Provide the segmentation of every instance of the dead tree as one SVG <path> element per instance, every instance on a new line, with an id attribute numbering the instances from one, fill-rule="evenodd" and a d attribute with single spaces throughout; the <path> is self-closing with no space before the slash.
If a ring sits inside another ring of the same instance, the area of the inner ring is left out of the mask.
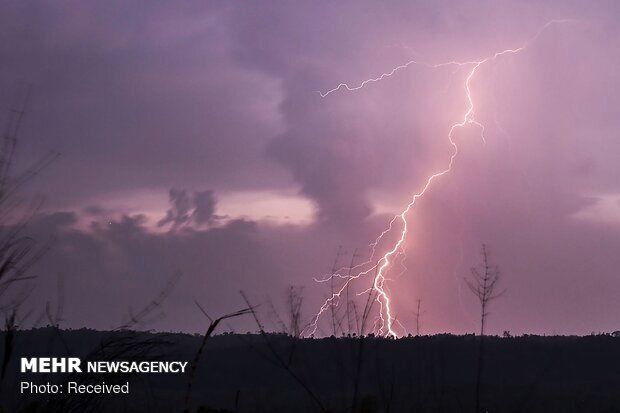
<path id="1" fill-rule="evenodd" d="M 194 301 L 196 305 L 210 322 L 205 334 L 197 351 L 196 352 L 190 367 L 189 378 L 184 400 L 185 407 L 184 412 L 190 412 L 190 399 L 196 370 L 202 354 L 207 343 L 220 322 L 224 320 L 241 316 L 247 314 L 249 314 L 254 310 L 250 307 L 239 310 L 214 319 L 209 316 L 202 306 L 196 301 Z"/>
<path id="2" fill-rule="evenodd" d="M 482 261 L 481 266 L 472 268 L 470 278 L 466 278 L 465 281 L 468 287 L 477 298 L 481 306 L 480 327 L 480 335 L 478 343 L 478 358 L 476 378 L 476 394 L 475 411 L 479 413 L 480 409 L 481 380 L 483 372 L 484 350 L 484 340 L 486 321 L 489 314 L 488 309 L 490 302 L 502 295 L 506 290 L 497 291 L 497 287 L 500 276 L 499 267 L 490 263 L 489 255 L 486 244 L 483 244 L 481 249 Z"/>
<path id="3" fill-rule="evenodd" d="M 352 254 L 347 276 L 346 293 L 346 315 L 348 326 L 348 334 L 350 335 L 353 330 L 352 320 L 351 315 L 351 307 L 354 306 L 354 302 L 350 298 L 349 288 L 355 261 L 358 257 L 357 250 L 356 248 Z"/>
<path id="4" fill-rule="evenodd" d="M 350 412 L 353 413 L 357 413 L 359 408 L 360 386 L 362 374 L 364 357 L 365 345 L 366 342 L 365 337 L 367 323 L 377 298 L 378 292 L 374 287 L 378 273 L 379 266 L 377 262 L 375 265 L 375 271 L 373 276 L 372 283 L 368 290 L 366 302 L 361 316 L 361 320 L 358 320 L 357 310 L 356 313 L 356 324 L 358 328 L 358 333 L 357 340 L 353 341 L 353 343 L 357 343 L 357 352 L 352 352 L 355 356 L 355 367 L 353 371 L 353 393 Z"/>
<path id="5" fill-rule="evenodd" d="M 330 281 L 330 291 L 331 295 L 330 304 L 330 308 L 332 327 L 332 332 L 335 337 L 337 334 L 337 324 L 336 305 L 334 304 L 335 286 L 334 279 L 336 274 L 338 270 L 338 263 L 340 258 L 342 254 L 342 247 L 343 246 L 339 245 L 331 270 Z"/>
<path id="6" fill-rule="evenodd" d="M 417 302 L 417 308 L 415 313 L 414 314 L 416 318 L 416 336 L 419 336 L 420 334 L 420 329 L 421 305 L 421 299 L 418 299 Z"/>
<path id="7" fill-rule="evenodd" d="M 305 326 L 302 320 L 302 312 L 303 296 L 301 287 L 289 286 L 287 297 L 288 315 L 289 319 L 288 322 L 288 334 L 292 337 L 296 339 L 300 338 Z"/>
<path id="8" fill-rule="evenodd" d="M 47 251 L 47 245 L 37 248 L 36 243 L 32 238 L 24 235 L 24 231 L 40 206 L 40 202 L 35 202 L 29 207 L 15 197 L 17 191 L 35 176 L 57 157 L 57 153 L 51 153 L 37 161 L 20 173 L 16 173 L 14 166 L 16 151 L 18 145 L 20 128 L 28 98 L 28 91 L 19 103 L 8 112 L 5 129 L 0 141 L 0 316 L 4 318 L 4 356 L 0 365 L 0 390 L 1 392 L 7 366 L 12 354 L 14 333 L 19 328 L 18 309 L 30 292 L 28 281 L 36 277 L 28 272 L 34 264 Z"/>
<path id="9" fill-rule="evenodd" d="M 305 381 L 302 375 L 295 370 L 292 364 L 292 353 L 289 353 L 288 357 L 283 357 L 272 342 L 265 330 L 263 325 L 258 316 L 255 310 L 255 307 L 251 305 L 249 300 L 243 291 L 239 291 L 241 295 L 252 315 L 266 346 L 272 357 L 272 361 L 290 375 L 293 380 L 301 387 L 312 400 L 315 403 L 318 410 L 323 413 L 327 413 L 328 410 L 318 396 Z"/>

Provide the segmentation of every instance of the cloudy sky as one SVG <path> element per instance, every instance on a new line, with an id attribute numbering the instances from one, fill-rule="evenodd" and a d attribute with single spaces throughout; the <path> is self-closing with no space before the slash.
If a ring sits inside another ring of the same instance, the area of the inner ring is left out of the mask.
<path id="1" fill-rule="evenodd" d="M 489 332 L 586 333 L 619 329 L 620 297 L 620 29 L 616 21 L 620 8 L 616 2 L 560 1 L 330 2 L 67 2 L 59 3 L 16 1 L 3 4 L 0 16 L 0 102 L 7 113 L 30 84 L 31 92 L 22 128 L 18 167 L 24 167 L 53 150 L 62 155 L 20 193 L 21 198 L 44 197 L 45 202 L 27 230 L 41 243 L 52 247 L 34 270 L 38 276 L 30 306 L 58 301 L 57 278 L 64 278 L 64 325 L 109 328 L 150 301 L 177 271 L 183 274 L 163 307 L 166 316 L 149 328 L 192 331 L 203 330 L 205 320 L 193 302 L 197 300 L 214 315 L 241 308 L 240 289 L 267 312 L 268 296 L 282 312 L 288 285 L 303 286 L 305 315 L 309 318 L 329 292 L 312 278 L 329 272 L 340 244 L 343 252 L 338 265 L 348 265 L 356 248 L 361 262 L 370 252 L 368 246 L 433 173 L 446 167 L 451 153 L 447 132 L 467 111 L 464 83 L 470 67 L 414 65 L 354 92 L 342 89 L 323 98 L 320 93 L 344 82 L 354 86 L 413 59 L 432 63 L 479 60 L 505 49 L 521 47 L 552 19 L 578 20 L 549 25 L 519 54 L 502 56 L 481 66 L 470 83 L 477 121 L 485 125 L 485 144 L 475 124 L 457 130 L 453 136 L 460 149 L 451 173 L 436 181 L 411 212 L 405 260 L 390 272 L 387 284 L 398 320 L 411 331 L 417 299 L 423 300 L 423 332 L 470 332 L 477 329 L 477 303 L 462 280 L 479 260 L 480 244 L 487 243 L 508 292 L 492 305 Z M 367 289 L 370 279 L 354 285 L 355 293 Z M 234 328 L 252 328 L 248 319 Z"/>

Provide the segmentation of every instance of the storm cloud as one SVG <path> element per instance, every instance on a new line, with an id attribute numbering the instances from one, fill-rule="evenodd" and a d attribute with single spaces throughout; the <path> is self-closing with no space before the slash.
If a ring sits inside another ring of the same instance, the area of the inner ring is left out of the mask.
<path id="1" fill-rule="evenodd" d="M 341 90 L 323 98 L 319 93 L 345 82 L 356 85 L 413 59 L 432 63 L 480 59 L 507 48 L 520 47 L 552 19 L 577 20 L 549 26 L 520 54 L 503 56 L 480 67 L 471 83 L 476 120 L 486 125 L 484 142 L 475 124 L 455 132 L 460 151 L 450 175 L 440 178 L 412 212 L 405 273 L 390 283 L 399 320 L 408 324 L 418 297 L 426 304 L 425 330 L 463 332 L 475 329 L 475 302 L 462 287 L 469 268 L 477 263 L 480 243 L 488 243 L 509 293 L 496 303 L 490 326 L 493 331 L 586 333 L 617 328 L 614 316 L 620 310 L 617 249 L 620 245 L 620 112 L 618 72 L 620 32 L 613 17 L 620 11 L 614 2 L 452 2 L 225 3 L 189 2 L 181 6 L 152 2 L 9 3 L 0 15 L 2 104 L 9 108 L 23 83 L 32 84 L 33 94 L 24 123 L 20 156 L 25 163 L 52 149 L 63 155 L 28 187 L 29 192 L 46 195 L 47 205 L 29 229 L 37 239 L 54 238 L 53 247 L 40 264 L 36 297 L 41 300 L 54 274 L 63 273 L 67 279 L 67 324 L 101 326 L 152 296 L 176 270 L 184 273 L 168 303 L 160 328 L 196 330 L 202 323 L 192 301 L 195 297 L 218 313 L 242 306 L 237 290 L 250 290 L 260 301 L 292 284 L 305 286 L 307 312 L 314 310 L 327 291 L 312 278 L 329 270 L 339 244 L 344 246 L 343 266 L 357 247 L 361 253 L 431 174 L 446 167 L 451 151 L 447 136 L 451 125 L 462 120 L 467 103 L 463 86 L 468 71 L 414 65 L 356 91 Z M 100 312 L 115 302 L 115 315 Z"/>

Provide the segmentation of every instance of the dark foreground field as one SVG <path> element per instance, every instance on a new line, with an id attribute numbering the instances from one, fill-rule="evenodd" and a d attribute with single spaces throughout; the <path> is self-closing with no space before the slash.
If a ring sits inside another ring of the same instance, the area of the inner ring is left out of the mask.
<path id="1" fill-rule="evenodd" d="M 210 338 L 196 368 L 189 401 L 190 411 L 215 412 L 313 412 L 318 411 L 341 412 L 473 412 L 475 404 L 478 338 L 470 336 L 439 335 L 392 340 L 372 338 L 311 339 L 297 340 L 281 335 L 229 334 Z M 181 334 L 114 333 L 85 330 L 61 331 L 48 328 L 16 333 L 0 394 L 2 411 L 125 411 L 182 412 L 186 407 L 185 396 L 190 375 L 109 375 L 94 377 L 87 375 L 20 375 L 18 360 L 20 356 L 75 356 L 95 360 L 144 360 L 148 359 L 193 360 L 203 338 Z M 551 337 L 529 336 L 513 338 L 487 337 L 485 342 L 480 404 L 482 412 L 620 412 L 620 338 L 604 335 L 583 337 Z M 21 396 L 17 387 L 20 380 L 61 383 L 71 380 L 109 383 L 130 381 L 131 393 L 127 396 Z M 7 358 L 6 345 L 2 344 L 1 361 Z M 6 344 L 6 333 L 1 333 L 1 342 Z"/>

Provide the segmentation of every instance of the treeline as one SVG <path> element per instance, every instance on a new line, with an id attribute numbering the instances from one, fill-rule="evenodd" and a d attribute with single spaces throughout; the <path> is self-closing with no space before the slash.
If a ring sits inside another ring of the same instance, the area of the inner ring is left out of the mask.
<path id="1" fill-rule="evenodd" d="M 228 334 L 212 336 L 196 368 L 189 411 L 272 412 L 308 411 L 351 412 L 398 412 L 475 411 L 477 352 L 480 337 L 472 335 L 459 336 L 448 334 L 391 339 L 369 336 L 364 339 L 363 368 L 359 369 L 359 338 L 294 338 L 284 334 L 267 334 L 269 343 L 262 334 Z M 539 411 L 566 411 L 610 412 L 620 408 L 620 338 L 608 333 L 583 337 L 557 336 L 485 337 L 485 367 L 479 402 L 488 412 Z M 126 331 L 100 332 L 88 329 L 56 331 L 53 327 L 16 332 L 13 362 L 9 363 L 5 390 L 17 385 L 17 381 L 26 378 L 16 373 L 20 355 L 66 356 L 65 344 L 72 349 L 73 356 L 86 357 L 99 342 L 135 344 L 134 354 L 126 353 L 125 358 L 148 359 L 192 360 L 203 338 L 197 335 L 136 333 Z M 103 411 L 118 409 L 143 411 L 144 406 L 157 406 L 157 411 L 184 411 L 189 376 L 139 375 L 122 379 L 131 380 L 132 392 L 123 398 L 104 396 L 97 400 L 81 401 L 84 405 L 64 400 L 64 406 L 96 406 Z M 8 406 L 27 406 L 16 391 L 4 391 L 3 395 L 16 398 Z M 295 380 L 276 359 L 272 350 L 285 360 L 287 366 L 300 381 Z M 34 380 L 67 380 L 61 374 L 47 377 L 28 377 Z M 36 401 L 41 406 L 57 406 L 59 402 L 42 398 Z"/>

